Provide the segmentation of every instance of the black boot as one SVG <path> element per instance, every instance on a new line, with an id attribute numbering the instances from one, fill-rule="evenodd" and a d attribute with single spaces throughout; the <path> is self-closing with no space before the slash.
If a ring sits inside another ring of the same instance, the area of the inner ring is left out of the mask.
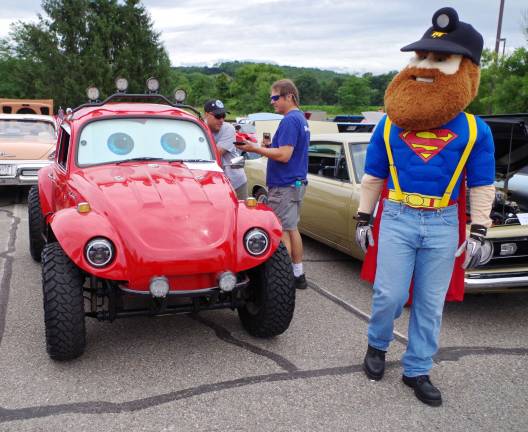
<path id="1" fill-rule="evenodd" d="M 297 277 L 294 277 L 294 282 L 296 290 L 297 289 L 306 289 L 308 285 L 307 286 L 307 281 L 304 273 Z"/>
<path id="2" fill-rule="evenodd" d="M 417 398 L 424 403 L 433 406 L 440 406 L 442 403 L 442 399 L 440 390 L 432 384 L 430 380 L 428 375 L 422 375 L 415 377 L 408 377 L 404 375 L 402 377 L 403 382 L 408 386 L 414 389 L 414 392 Z"/>
<path id="3" fill-rule="evenodd" d="M 363 368 L 366 374 L 369 379 L 378 381 L 382 379 L 384 373 L 385 367 L 385 356 L 386 352 L 375 348 L 369 345 L 364 360 L 363 364 Z"/>

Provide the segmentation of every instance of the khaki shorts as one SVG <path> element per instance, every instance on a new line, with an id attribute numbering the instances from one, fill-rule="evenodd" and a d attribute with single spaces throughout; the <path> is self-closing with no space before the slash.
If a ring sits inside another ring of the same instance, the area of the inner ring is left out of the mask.
<path id="1" fill-rule="evenodd" d="M 304 184 L 299 187 L 290 186 L 284 187 L 270 187 L 268 194 L 268 204 L 273 210 L 276 215 L 279 219 L 282 225 L 283 231 L 291 231 L 296 230 L 300 219 L 300 213 L 302 201 L 306 190 L 306 185 Z"/>

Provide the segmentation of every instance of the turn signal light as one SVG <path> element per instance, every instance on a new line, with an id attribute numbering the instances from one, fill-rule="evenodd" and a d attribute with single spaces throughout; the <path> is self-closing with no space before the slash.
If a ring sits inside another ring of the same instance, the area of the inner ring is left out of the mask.
<path id="1" fill-rule="evenodd" d="M 77 205 L 77 211 L 80 213 L 87 213 L 91 211 L 91 208 L 88 202 L 82 202 Z"/>
<path id="2" fill-rule="evenodd" d="M 257 206 L 257 200 L 253 197 L 249 197 L 247 198 L 246 199 L 246 206 L 252 208 Z"/>

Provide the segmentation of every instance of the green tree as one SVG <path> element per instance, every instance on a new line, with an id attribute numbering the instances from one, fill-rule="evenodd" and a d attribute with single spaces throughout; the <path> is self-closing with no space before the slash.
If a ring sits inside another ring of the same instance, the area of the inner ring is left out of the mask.
<path id="1" fill-rule="evenodd" d="M 338 102 L 338 91 L 345 81 L 345 77 L 335 77 L 330 80 L 324 81 L 321 85 L 321 100 L 323 104 L 332 105 L 336 105 Z"/>
<path id="2" fill-rule="evenodd" d="M 300 75 L 295 79 L 295 83 L 299 91 L 300 95 L 301 102 L 304 104 L 315 104 L 320 103 L 321 87 L 314 74 L 306 72 Z"/>
<path id="3" fill-rule="evenodd" d="M 139 0 L 127 0 L 119 2 L 115 0 L 42 0 L 42 6 L 45 16 L 39 16 L 38 23 L 19 23 L 15 25 L 11 35 L 13 57 L 17 60 L 16 75 L 17 85 L 25 82 L 25 97 L 53 97 L 57 105 L 72 106 L 85 101 L 85 90 L 90 83 L 99 87 L 102 97 L 115 92 L 114 81 L 118 75 L 128 78 L 130 92 L 143 92 L 146 78 L 154 76 L 159 79 L 163 89 L 169 82 L 170 63 L 167 55 L 159 39 L 159 34 L 154 31 L 151 19 Z"/>
<path id="4" fill-rule="evenodd" d="M 230 85 L 232 78 L 225 73 L 221 73 L 215 77 L 215 85 L 218 98 L 224 101 L 229 99 L 231 95 L 230 90 Z"/>
<path id="5" fill-rule="evenodd" d="M 197 72 L 193 72 L 188 77 L 190 86 L 190 90 L 188 93 L 188 103 L 198 107 L 203 106 L 204 102 L 209 99 L 217 98 L 216 91 L 215 82 L 215 78 L 212 76 Z"/>
<path id="6" fill-rule="evenodd" d="M 477 114 L 495 114 L 517 112 L 528 112 L 528 50 L 525 48 L 518 48 L 511 55 L 497 58 L 495 54 L 488 50 L 484 50 L 481 62 L 481 77 L 478 95 L 467 110 Z"/>
<path id="7" fill-rule="evenodd" d="M 265 64 L 247 64 L 237 69 L 231 85 L 231 93 L 234 99 L 229 103 L 233 108 L 240 112 L 249 113 L 259 111 L 270 111 L 269 98 L 270 86 L 275 81 L 284 77 L 282 70 L 276 66 Z"/>
<path id="8" fill-rule="evenodd" d="M 371 102 L 371 98 L 373 93 L 370 87 L 369 81 L 368 79 L 351 75 L 345 81 L 338 91 L 338 100 L 341 106 L 352 111 L 357 111 L 361 108 L 368 106 Z"/>

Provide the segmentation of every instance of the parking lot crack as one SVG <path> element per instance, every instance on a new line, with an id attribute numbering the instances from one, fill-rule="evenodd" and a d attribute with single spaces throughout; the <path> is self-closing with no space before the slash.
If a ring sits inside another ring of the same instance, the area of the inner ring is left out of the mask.
<path id="1" fill-rule="evenodd" d="M 0 252 L 0 257 L 5 260 L 2 277 L 0 281 L 0 345 L 1 345 L 5 327 L 5 321 L 11 280 L 13 263 L 14 259 L 13 254 L 15 250 L 16 235 L 20 219 L 14 215 L 12 211 L 3 209 L 0 208 L 0 212 L 6 214 L 11 220 L 11 224 L 8 235 L 9 241 L 8 239 L 7 250 Z"/>
<path id="2" fill-rule="evenodd" d="M 273 352 L 241 340 L 237 339 L 225 328 L 198 314 L 190 315 L 191 318 L 214 330 L 217 337 L 225 342 L 229 343 L 247 350 L 255 354 L 268 358 L 286 371 L 291 372 L 297 371 L 298 367 L 285 358 Z"/>
<path id="3" fill-rule="evenodd" d="M 0 423 L 69 414 L 108 414 L 139 411 L 172 402 L 215 392 L 234 389 L 252 385 L 270 383 L 356 374 L 364 374 L 362 364 L 351 365 L 311 370 L 299 370 L 252 376 L 213 383 L 207 383 L 185 389 L 139 399 L 118 403 L 103 401 L 94 401 L 16 408 L 12 409 L 0 407 Z M 520 348 L 473 347 L 446 347 L 440 350 L 435 360 L 439 362 L 444 361 L 456 361 L 466 356 L 516 355 L 521 356 L 528 355 L 528 349 Z M 399 367 L 399 361 L 389 361 L 385 364 L 387 369 Z"/>

